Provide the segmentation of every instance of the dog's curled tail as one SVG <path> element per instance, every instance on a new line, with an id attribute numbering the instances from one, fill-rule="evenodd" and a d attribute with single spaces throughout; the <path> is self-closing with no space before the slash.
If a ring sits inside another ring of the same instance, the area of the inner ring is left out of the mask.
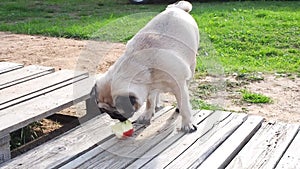
<path id="1" fill-rule="evenodd" d="M 186 12 L 190 12 L 192 9 L 192 4 L 190 2 L 186 1 L 179 1 L 173 4 L 168 5 L 167 9 L 168 8 L 172 8 L 176 7 L 174 8 L 179 8 L 185 11 Z"/>

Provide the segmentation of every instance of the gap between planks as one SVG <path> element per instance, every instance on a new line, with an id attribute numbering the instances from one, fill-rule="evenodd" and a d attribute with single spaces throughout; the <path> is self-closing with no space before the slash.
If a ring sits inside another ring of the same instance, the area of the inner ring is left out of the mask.
<path id="1" fill-rule="evenodd" d="M 13 70 L 18 69 L 23 67 L 25 65 L 21 64 L 8 62 L 0 62 L 0 74 L 6 73 Z"/>
<path id="2" fill-rule="evenodd" d="M 58 89 L 88 77 L 88 75 L 86 72 L 82 72 L 74 75 L 74 71 L 64 70 L 65 71 L 61 71 L 50 74 L 47 76 L 45 76 L 25 82 L 21 84 L 18 84 L 9 88 L 4 89 L 0 91 L 0 110 L 5 109 L 9 107 L 20 103 L 42 95 Z M 1 111 L 0 112 L 2 115 Z"/>
<path id="3" fill-rule="evenodd" d="M 9 72 L 2 74 L 0 74 L 0 80 L 1 78 L 0 86 L 0 90 L 17 84 L 28 81 L 29 80 L 37 78 L 41 76 L 49 74 L 54 72 L 54 68 L 41 66 L 31 65 L 26 67 L 25 67 Z"/>
<path id="4" fill-rule="evenodd" d="M 6 109 L 0 111 L 0 118 L 4 120 L 0 124 L 0 137 L 27 125 L 35 121 L 40 120 L 59 111 L 63 109 L 71 106 L 79 102 L 84 101 L 89 98 L 91 89 L 94 84 L 94 78 L 90 77 L 77 82 L 67 86 L 63 87 L 51 92 L 21 103 L 16 106 L 13 106 Z"/>

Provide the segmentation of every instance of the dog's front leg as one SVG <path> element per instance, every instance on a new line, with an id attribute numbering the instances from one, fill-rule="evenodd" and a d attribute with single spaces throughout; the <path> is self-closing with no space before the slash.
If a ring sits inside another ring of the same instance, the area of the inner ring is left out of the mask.
<path id="1" fill-rule="evenodd" d="M 155 100 L 156 104 L 155 108 L 155 112 L 159 111 L 162 107 L 162 105 L 160 103 L 160 94 L 158 91 L 156 94 L 156 99 Z"/>
<path id="2" fill-rule="evenodd" d="M 151 119 L 153 116 L 155 112 L 155 110 L 157 103 L 156 101 L 158 93 L 156 92 L 151 92 L 153 93 L 149 94 L 148 99 L 147 97 L 146 107 L 145 111 L 140 116 L 137 121 L 137 123 L 142 124 L 148 124 L 146 125 L 150 124 Z"/>
<path id="3" fill-rule="evenodd" d="M 178 86 L 179 90 L 175 91 L 175 95 L 177 102 L 179 111 L 182 117 L 182 125 L 181 130 L 187 133 L 191 133 L 197 130 L 197 128 L 192 122 L 192 111 L 191 106 L 189 101 L 188 88 L 186 84 L 185 82 L 185 84 Z"/>

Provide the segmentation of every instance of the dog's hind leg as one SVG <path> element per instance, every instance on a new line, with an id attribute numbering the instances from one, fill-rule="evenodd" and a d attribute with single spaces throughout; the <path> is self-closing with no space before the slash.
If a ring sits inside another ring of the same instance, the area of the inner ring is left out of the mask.
<path id="1" fill-rule="evenodd" d="M 153 93 L 149 94 L 148 99 L 147 97 L 146 108 L 144 112 L 143 112 L 137 120 L 137 123 L 142 124 L 148 124 L 146 125 L 150 124 L 151 119 L 153 116 L 154 115 L 157 104 L 157 97 L 158 93 L 156 92 L 151 92 Z"/>

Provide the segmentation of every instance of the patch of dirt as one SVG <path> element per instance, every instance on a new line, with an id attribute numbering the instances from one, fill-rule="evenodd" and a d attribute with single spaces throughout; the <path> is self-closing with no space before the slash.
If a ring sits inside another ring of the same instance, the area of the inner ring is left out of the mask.
<path id="1" fill-rule="evenodd" d="M 92 72 L 102 73 L 106 71 L 122 53 L 125 49 L 125 45 L 121 43 L 112 43 L 70 39 L 50 37 L 13 34 L 5 32 L 0 32 L 0 61 L 5 62 L 13 62 L 22 63 L 26 65 L 39 65 L 53 67 L 57 70 L 64 69 L 71 69 L 88 70 Z M 94 63 L 96 61 L 99 63 Z"/>
<path id="2" fill-rule="evenodd" d="M 191 86 L 192 97 L 197 97 L 210 104 L 217 105 L 228 111 L 235 112 L 240 112 L 262 116 L 269 120 L 274 120 L 292 123 L 300 123 L 300 78 L 295 75 L 275 74 L 274 75 L 268 74 L 259 74 L 260 77 L 257 81 L 250 78 L 240 78 L 236 75 L 228 76 L 224 78 L 221 82 L 212 77 L 208 76 L 194 81 Z M 248 103 L 242 100 L 242 95 L 241 91 L 243 89 L 269 97 L 273 101 L 270 103 Z"/>
<path id="3" fill-rule="evenodd" d="M 125 49 L 125 45 L 121 43 L 112 43 L 70 39 L 13 34 L 5 32 L 0 32 L 0 61 L 22 63 L 26 65 L 40 65 L 53 67 L 57 70 L 64 69 L 72 69 L 87 70 L 93 73 L 103 73 L 121 56 Z M 252 82 L 238 79 L 234 76 L 225 77 L 225 83 L 224 90 L 219 97 L 208 95 L 204 97 L 205 101 L 213 104 L 218 103 L 226 110 L 238 112 L 246 112 L 250 114 L 255 114 L 260 115 L 268 119 L 280 120 L 290 122 L 300 122 L 300 97 L 299 93 L 300 85 L 300 78 L 295 76 L 289 77 L 279 77 L 275 75 L 267 75 L 263 74 L 263 80 Z M 253 92 L 260 93 L 270 97 L 274 103 L 264 104 L 251 104 L 241 101 L 241 95 L 239 89 L 245 88 Z M 211 77 L 207 77 L 199 79 L 192 84 L 196 86 L 203 83 L 212 83 Z M 70 108 L 62 112 L 65 114 L 77 115 L 76 108 Z M 173 97 L 165 96 L 164 101 L 171 103 Z M 47 121 L 46 125 L 52 130 L 52 126 Z M 58 125 L 54 123 L 53 125 Z"/>

